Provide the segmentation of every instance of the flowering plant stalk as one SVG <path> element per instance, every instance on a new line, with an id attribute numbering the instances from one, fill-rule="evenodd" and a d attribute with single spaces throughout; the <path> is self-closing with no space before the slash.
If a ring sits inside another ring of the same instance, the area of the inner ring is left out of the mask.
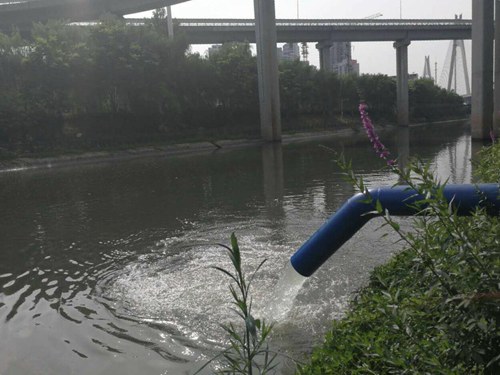
<path id="1" fill-rule="evenodd" d="M 395 160 L 389 158 L 390 154 L 389 150 L 383 145 L 380 139 L 375 130 L 375 128 L 369 116 L 367 111 L 368 107 L 365 103 L 360 103 L 359 108 L 361 119 L 363 126 L 372 145 L 377 155 L 381 158 L 386 161 L 387 165 L 391 166 L 395 166 Z"/>

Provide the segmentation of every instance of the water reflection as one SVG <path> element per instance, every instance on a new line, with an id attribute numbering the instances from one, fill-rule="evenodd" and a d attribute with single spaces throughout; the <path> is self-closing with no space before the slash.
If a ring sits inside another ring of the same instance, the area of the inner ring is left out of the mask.
<path id="1" fill-rule="evenodd" d="M 284 226 L 285 213 L 283 205 L 284 195 L 284 176 L 283 151 L 281 143 L 269 143 L 261 146 L 263 181 L 262 179 L 265 204 L 266 210 L 265 210 L 268 221 L 268 226 L 273 232 L 273 240 L 282 243 L 286 241 Z"/>
<path id="2" fill-rule="evenodd" d="M 469 135 L 465 135 L 458 138 L 457 141 L 451 144 L 446 144 L 437 154 L 435 158 L 434 167 L 440 177 L 442 176 L 441 181 L 445 181 L 447 178 L 449 183 L 458 184 L 470 183 L 472 179 L 472 169 L 470 161 L 472 157 L 471 150 L 471 141 Z"/>
<path id="3" fill-rule="evenodd" d="M 397 156 L 398 168 L 402 171 L 406 170 L 409 162 L 410 154 L 410 127 L 399 127 L 397 130 Z"/>
<path id="4" fill-rule="evenodd" d="M 282 143 L 269 143 L 261 146 L 263 178 L 264 191 L 266 204 L 270 207 L 275 207 L 277 202 L 282 202 L 284 191 L 284 178 L 283 155 Z"/>

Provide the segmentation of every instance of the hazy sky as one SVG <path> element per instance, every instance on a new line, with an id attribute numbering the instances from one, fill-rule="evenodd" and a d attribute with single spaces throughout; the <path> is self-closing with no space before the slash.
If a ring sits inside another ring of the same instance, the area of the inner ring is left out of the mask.
<path id="1" fill-rule="evenodd" d="M 299 18 L 363 18 L 378 13 L 384 14 L 378 19 L 389 18 L 400 18 L 400 11 L 403 18 L 419 18 L 423 19 L 440 18 L 454 18 L 454 14 L 463 14 L 463 18 L 471 19 L 471 0 L 299 0 Z M 173 6 L 172 11 L 174 18 L 254 18 L 253 0 L 191 0 L 191 1 Z M 353 43 L 353 58 L 359 60 L 361 73 L 382 73 L 394 76 L 396 70 L 395 51 L 390 42 L 372 42 L 360 43 Z M 435 67 L 434 63 L 437 62 L 439 81 L 450 43 L 446 41 L 412 42 L 409 48 L 409 72 L 423 73 L 425 55 L 430 55 L 431 65 L 433 73 Z M 297 0 L 275 0 L 277 18 L 297 18 Z M 311 64 L 318 65 L 318 54 L 312 43 L 309 47 Z M 467 58 L 470 73 L 470 42 L 466 41 Z M 207 46 L 192 48 L 196 51 L 204 52 Z"/>

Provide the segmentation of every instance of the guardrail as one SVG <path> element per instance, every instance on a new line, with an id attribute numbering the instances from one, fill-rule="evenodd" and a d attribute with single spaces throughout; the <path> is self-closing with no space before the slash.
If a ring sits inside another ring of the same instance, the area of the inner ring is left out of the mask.
<path id="1" fill-rule="evenodd" d="M 426 26 L 439 27 L 460 27 L 467 26 L 469 27 L 473 24 L 471 20 L 438 19 L 434 20 L 428 20 L 410 19 L 406 20 L 388 19 L 375 20 L 345 19 L 276 19 L 276 26 L 307 27 L 315 26 L 322 27 L 369 27 L 373 26 L 402 27 L 409 27 L 413 26 L 420 27 Z M 254 26 L 256 22 L 252 19 L 175 19 L 179 26 L 208 27 Z"/>

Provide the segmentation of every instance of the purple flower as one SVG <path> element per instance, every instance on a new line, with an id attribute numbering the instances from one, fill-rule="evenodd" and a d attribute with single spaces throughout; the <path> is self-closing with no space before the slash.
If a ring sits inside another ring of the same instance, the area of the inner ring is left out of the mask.
<path id="1" fill-rule="evenodd" d="M 363 126 L 372 145 L 375 151 L 378 156 L 386 161 L 387 165 L 392 166 L 396 165 L 396 161 L 392 159 L 389 159 L 390 153 L 386 147 L 382 143 L 377 135 L 373 124 L 368 114 L 367 110 L 368 106 L 364 103 L 360 103 L 359 108 L 360 113 Z"/>

